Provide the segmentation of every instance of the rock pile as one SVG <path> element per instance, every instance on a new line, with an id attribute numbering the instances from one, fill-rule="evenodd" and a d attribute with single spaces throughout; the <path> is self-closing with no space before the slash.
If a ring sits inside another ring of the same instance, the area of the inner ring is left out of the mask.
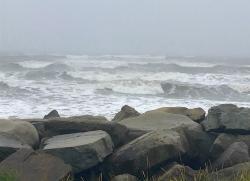
<path id="1" fill-rule="evenodd" d="M 250 108 L 240 108 L 231 104 L 225 104 L 210 108 L 206 116 L 204 109 L 198 108 L 190 109 L 182 107 L 165 107 L 150 111 L 141 114 L 129 106 L 124 106 L 111 122 L 104 117 L 88 115 L 64 118 L 59 116 L 58 112 L 54 110 L 42 119 L 10 120 L 0 120 L 0 176 L 7 173 L 21 181 L 64 181 L 77 180 L 95 181 L 99 180 L 108 181 L 133 181 L 151 179 L 166 181 L 182 177 L 189 181 L 197 180 L 197 176 L 204 172 L 209 179 L 233 181 L 236 173 L 250 172 L 250 159 L 249 155 L 250 143 Z"/>

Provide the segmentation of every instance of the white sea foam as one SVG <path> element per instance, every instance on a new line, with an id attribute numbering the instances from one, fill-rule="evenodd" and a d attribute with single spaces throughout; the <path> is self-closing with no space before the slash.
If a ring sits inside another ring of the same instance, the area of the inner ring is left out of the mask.
<path id="1" fill-rule="evenodd" d="M 94 56 L 80 56 L 68 55 L 67 59 L 48 61 L 37 61 L 39 60 L 18 62 L 18 64 L 27 69 L 10 69 L 6 72 L 5 70 L 0 71 L 0 80 L 15 90 L 24 90 L 25 94 L 17 91 L 17 95 L 12 95 L 0 93 L 0 117 L 18 116 L 19 117 L 42 117 L 52 109 L 57 109 L 62 116 L 89 114 L 106 116 L 110 118 L 125 104 L 129 104 L 142 112 L 162 106 L 173 106 L 202 107 L 206 110 L 213 105 L 226 102 L 216 100 L 202 99 L 192 99 L 187 97 L 182 99 L 163 95 L 164 92 L 161 87 L 162 82 L 184 83 L 189 85 L 200 84 L 210 86 L 219 86 L 224 84 L 242 93 L 250 91 L 250 72 L 232 71 L 224 72 L 209 72 L 214 64 L 208 63 L 198 63 L 194 61 L 189 62 L 175 58 L 167 58 L 164 56 L 151 56 L 147 55 L 143 56 L 116 55 Z M 162 69 L 156 72 L 155 67 L 160 67 L 171 63 L 181 66 L 181 70 L 191 67 L 197 68 L 202 67 L 209 67 L 205 73 L 179 72 L 177 68 L 174 72 Z M 230 100 L 228 102 L 234 103 L 240 106 L 250 106 L 249 102 Z M 147 68 L 138 70 L 135 65 L 141 65 Z M 56 76 L 50 77 L 44 77 L 43 73 Z M 34 74 L 35 70 L 36 79 L 33 75 L 29 78 L 26 76 Z M 171 94 L 177 91 L 173 89 Z M 120 67 L 127 67 L 121 70 Z"/>
<path id="2" fill-rule="evenodd" d="M 35 61 L 35 60 L 33 61 L 27 61 L 19 62 L 17 63 L 23 67 L 28 68 L 42 68 L 47 66 L 51 64 L 51 62 L 39 61 Z"/>

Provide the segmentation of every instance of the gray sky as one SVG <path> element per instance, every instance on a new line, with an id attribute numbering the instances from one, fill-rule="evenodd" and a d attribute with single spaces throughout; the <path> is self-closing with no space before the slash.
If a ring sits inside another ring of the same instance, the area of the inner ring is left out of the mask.
<path id="1" fill-rule="evenodd" d="M 95 54 L 146 54 L 179 55 L 242 56 L 250 56 L 250 0 L 0 0 L 0 50 L 7 51 L 16 51 L 28 53 Z"/>

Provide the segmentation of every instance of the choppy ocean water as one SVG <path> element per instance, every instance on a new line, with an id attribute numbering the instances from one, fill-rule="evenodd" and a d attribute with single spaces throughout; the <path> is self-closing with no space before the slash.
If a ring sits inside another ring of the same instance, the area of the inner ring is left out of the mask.
<path id="1" fill-rule="evenodd" d="M 250 107 L 250 61 L 238 62 L 236 59 L 229 64 L 227 60 L 222 61 L 214 59 L 194 57 L 179 57 L 151 56 L 132 56 L 128 55 L 118 56 L 113 55 L 97 56 L 79 56 L 70 55 L 58 57 L 48 56 L 41 57 L 33 56 L 0 57 L 0 118 L 7 118 L 12 116 L 21 118 L 42 117 L 52 109 L 57 109 L 62 116 L 81 115 L 85 114 L 98 115 L 103 115 L 110 118 L 126 103 L 141 112 L 159 107 L 167 106 L 203 107 L 206 111 L 209 107 L 222 103 L 232 103 L 242 106 Z"/>

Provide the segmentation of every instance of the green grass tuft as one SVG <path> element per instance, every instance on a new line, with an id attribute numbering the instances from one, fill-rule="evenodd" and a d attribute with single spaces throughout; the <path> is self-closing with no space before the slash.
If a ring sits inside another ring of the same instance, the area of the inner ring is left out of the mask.
<path id="1" fill-rule="evenodd" d="M 13 172 L 1 171 L 0 174 L 0 181 L 17 181 L 17 177 L 15 173 Z"/>

